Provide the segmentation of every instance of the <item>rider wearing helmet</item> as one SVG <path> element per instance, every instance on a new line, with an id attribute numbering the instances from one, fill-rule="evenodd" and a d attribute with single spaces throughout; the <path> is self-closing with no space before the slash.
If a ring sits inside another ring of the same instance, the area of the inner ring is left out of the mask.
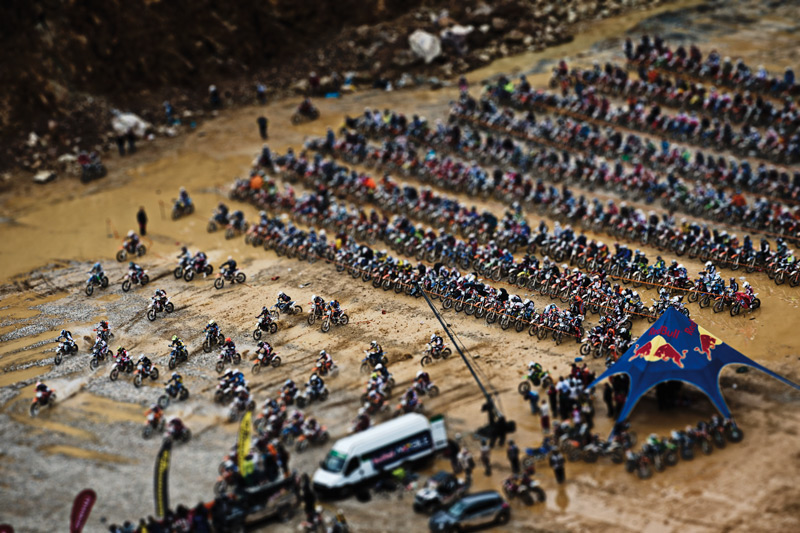
<path id="1" fill-rule="evenodd" d="M 375 367 L 375 371 L 379 373 L 382 378 L 383 379 L 387 381 L 390 375 L 388 371 L 382 363 L 378 363 Z"/>
<path id="2" fill-rule="evenodd" d="M 74 340 L 71 335 L 71 334 L 72 333 L 65 329 L 62 329 L 59 336 L 56 340 L 57 342 L 62 340 L 66 342 L 73 343 L 74 343 Z"/>
<path id="3" fill-rule="evenodd" d="M 270 361 L 273 353 L 273 348 L 268 342 L 264 341 L 259 341 L 256 351 L 257 358 L 259 362 Z"/>
<path id="4" fill-rule="evenodd" d="M 317 394 L 321 393 L 324 388 L 324 381 L 318 376 L 316 372 L 310 376 L 308 384 L 313 392 Z"/>
<path id="5" fill-rule="evenodd" d="M 319 353 L 317 361 L 317 365 L 328 370 L 332 367 L 333 363 L 332 357 L 328 353 L 327 351 L 323 349 Z"/>
<path id="6" fill-rule="evenodd" d="M 289 303 L 292 301 L 288 295 L 282 291 L 280 291 L 277 297 L 277 305 L 280 310 L 284 311 Z"/>
<path id="7" fill-rule="evenodd" d="M 170 379 L 166 383 L 167 388 L 174 387 L 174 390 L 180 390 L 183 386 L 182 380 L 182 376 L 176 372 L 172 372 Z"/>
<path id="8" fill-rule="evenodd" d="M 237 265 L 236 261 L 229 255 L 226 261 L 220 265 L 220 270 L 223 275 L 227 279 L 230 275 L 236 271 Z"/>
<path id="9" fill-rule="evenodd" d="M 431 347 L 437 351 L 441 350 L 443 346 L 443 341 L 442 337 L 437 335 L 435 333 L 431 334 L 430 341 Z"/>

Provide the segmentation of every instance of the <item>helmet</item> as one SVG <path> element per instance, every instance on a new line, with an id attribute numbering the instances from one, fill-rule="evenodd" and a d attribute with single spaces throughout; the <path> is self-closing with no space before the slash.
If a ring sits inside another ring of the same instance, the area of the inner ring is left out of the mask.
<path id="1" fill-rule="evenodd" d="M 311 374 L 310 379 L 315 379 L 315 378 L 319 379 L 319 378 L 316 372 L 315 372 Z"/>
<path id="2" fill-rule="evenodd" d="M 430 340 L 433 341 L 434 341 L 436 337 L 435 332 L 433 335 L 432 333 Z"/>
<path id="3" fill-rule="evenodd" d="M 64 329 L 62 329 L 60 333 L 61 336 L 66 336 L 67 331 Z"/>
<path id="4" fill-rule="evenodd" d="M 375 368 L 376 371 L 379 371 L 384 369 L 384 367 L 380 362 Z"/>
<path id="5" fill-rule="evenodd" d="M 230 254 L 227 258 L 228 261 L 231 261 L 232 260 L 232 256 Z"/>
<path id="6" fill-rule="evenodd" d="M 225 339 L 225 343 L 231 343 L 232 341 L 233 340 L 229 337 Z"/>
<path id="7" fill-rule="evenodd" d="M 374 340 L 372 342 L 371 340 L 370 346 L 374 348 L 375 347 L 376 347 L 378 343 L 376 342 L 378 341 Z"/>
<path id="8" fill-rule="evenodd" d="M 319 352 L 319 354 L 320 356 L 327 355 L 326 349 L 325 351 L 324 349 Z"/>
<path id="9" fill-rule="evenodd" d="M 228 369 L 223 375 L 223 377 L 228 377 L 232 375 L 233 371 L 232 369 Z"/>
<path id="10" fill-rule="evenodd" d="M 131 261 L 129 263 L 129 268 L 133 269 L 132 268 L 134 267 L 134 263 L 135 262 Z"/>
<path id="11" fill-rule="evenodd" d="M 282 297 L 286 295 L 285 294 L 283 291 L 281 291 L 278 293 L 278 297 Z"/>
<path id="12" fill-rule="evenodd" d="M 528 366 L 529 369 L 535 366 L 535 363 L 532 361 L 530 361 L 527 366 Z"/>
<path id="13" fill-rule="evenodd" d="M 132 237 L 134 235 L 134 231 L 133 230 L 129 230 L 129 232 L 127 234 L 128 237 Z"/>
<path id="14" fill-rule="evenodd" d="M 215 319 L 214 321 L 213 319 L 208 322 L 208 326 L 215 326 L 216 324 Z"/>
<path id="15" fill-rule="evenodd" d="M 188 248 L 186 246 L 182 246 L 181 251 L 184 253 L 188 253 Z"/>
<path id="16" fill-rule="evenodd" d="M 312 301 L 316 301 L 317 297 L 317 295 L 312 295 Z"/>
<path id="17" fill-rule="evenodd" d="M 171 378 L 175 379 L 180 377 L 178 373 L 177 372 L 173 372 L 171 376 Z"/>
<path id="18" fill-rule="evenodd" d="M 118 354 L 119 353 L 125 350 L 124 349 L 122 346 L 119 346 L 117 350 Z"/>
<path id="19" fill-rule="evenodd" d="M 743 283 L 743 287 L 745 288 L 749 288 L 750 287 L 750 283 L 746 281 Z"/>
<path id="20" fill-rule="evenodd" d="M 293 384 L 293 381 L 291 379 L 288 379 L 284 382 L 284 386 L 289 386 Z"/>
<path id="21" fill-rule="evenodd" d="M 416 377 L 417 378 L 419 378 L 425 373 L 421 370 L 417 372 Z"/>
<path id="22" fill-rule="evenodd" d="M 178 340 L 178 339 L 177 335 L 173 335 L 172 337 L 172 341 L 174 341 Z"/>

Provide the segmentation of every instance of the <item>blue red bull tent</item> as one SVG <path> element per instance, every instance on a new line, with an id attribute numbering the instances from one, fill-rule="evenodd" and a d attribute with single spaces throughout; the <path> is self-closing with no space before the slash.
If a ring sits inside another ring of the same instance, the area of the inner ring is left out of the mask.
<path id="1" fill-rule="evenodd" d="M 799 385 L 788 380 L 745 356 L 673 308 L 669 308 L 620 358 L 589 386 L 593 387 L 614 374 L 625 373 L 631 380 L 627 399 L 617 419 L 624 422 L 640 398 L 659 383 L 670 381 L 683 381 L 695 386 L 706 394 L 717 409 L 726 418 L 731 418 L 731 413 L 722 395 L 719 384 L 719 376 L 724 367 L 731 364 L 746 365 L 757 369 L 792 387 L 800 389 Z"/>

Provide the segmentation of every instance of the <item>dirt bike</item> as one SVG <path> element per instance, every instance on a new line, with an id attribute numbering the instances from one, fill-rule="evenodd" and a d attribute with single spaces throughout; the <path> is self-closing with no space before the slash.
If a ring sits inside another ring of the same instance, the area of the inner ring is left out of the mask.
<path id="1" fill-rule="evenodd" d="M 647 455 L 630 452 L 626 459 L 626 471 L 630 473 L 636 472 L 638 477 L 641 479 L 649 479 L 653 474 L 652 460 Z"/>
<path id="2" fill-rule="evenodd" d="M 171 214 L 172 220 L 176 220 L 184 216 L 192 214 L 194 211 L 194 204 L 190 203 L 185 203 L 181 200 L 173 200 L 173 208 Z"/>
<path id="3" fill-rule="evenodd" d="M 309 385 L 307 385 L 304 390 L 304 391 L 296 395 L 295 400 L 298 407 L 303 408 L 314 401 L 318 401 L 322 402 L 328 399 L 329 393 L 327 387 L 323 386 L 322 390 L 318 392 Z"/>
<path id="4" fill-rule="evenodd" d="M 365 351 L 366 356 L 362 361 L 360 368 L 360 372 L 363 374 L 369 374 L 374 367 L 377 366 L 378 362 L 384 365 L 384 366 L 388 365 L 388 359 L 385 354 L 380 356 L 380 361 L 374 363 L 374 358 L 371 358 L 368 351 Z"/>
<path id="5" fill-rule="evenodd" d="M 133 273 L 129 271 L 125 276 L 122 283 L 122 288 L 123 292 L 128 292 L 132 287 L 132 285 L 137 284 L 144 286 L 148 284 L 150 280 L 146 270 L 145 270 L 140 273 Z"/>
<path id="6" fill-rule="evenodd" d="M 168 427 L 166 431 L 165 440 L 167 439 L 181 443 L 185 444 L 189 442 L 191 438 L 191 431 L 183 425 L 177 432 L 173 427 Z"/>
<path id="7" fill-rule="evenodd" d="M 159 372 L 155 364 L 151 364 L 149 370 L 145 370 L 145 369 L 142 365 L 138 365 L 134 373 L 134 378 L 133 382 L 135 387 L 137 388 L 141 387 L 144 379 L 148 377 L 153 381 L 158 380 Z"/>
<path id="8" fill-rule="evenodd" d="M 179 363 L 187 361 L 189 355 L 188 351 L 185 347 L 177 348 L 179 347 L 174 347 L 170 355 L 170 358 L 168 362 L 168 366 L 170 370 L 173 370 Z"/>
<path id="9" fill-rule="evenodd" d="M 528 483 L 523 483 L 522 480 L 512 475 L 503 482 L 503 491 L 509 500 L 519 498 L 526 506 L 531 506 L 537 502 L 544 502 L 546 498 L 545 492 L 539 485 L 538 481 L 532 480 Z"/>
<path id="10" fill-rule="evenodd" d="M 232 354 L 227 350 L 223 350 L 220 354 L 219 359 L 216 364 L 216 370 L 218 373 L 222 373 L 224 369 L 226 363 L 237 365 L 241 362 L 241 355 L 237 352 Z"/>
<path id="11" fill-rule="evenodd" d="M 432 363 L 434 359 L 438 359 L 442 358 L 445 359 L 449 357 L 452 353 L 451 349 L 445 345 L 440 348 L 435 347 L 428 343 L 425 350 L 423 351 L 423 355 L 420 361 L 422 367 L 424 367 Z"/>
<path id="12" fill-rule="evenodd" d="M 736 296 L 736 299 L 730 309 L 730 316 L 737 316 L 740 312 L 745 311 L 753 311 L 760 308 L 761 303 L 760 299 L 754 296 L 748 304 L 748 303 L 744 297 Z"/>
<path id="13" fill-rule="evenodd" d="M 111 371 L 110 372 L 109 377 L 111 381 L 116 381 L 122 372 L 130 374 L 134 371 L 134 362 L 129 358 L 125 360 L 119 359 L 115 361 Z"/>
<path id="14" fill-rule="evenodd" d="M 318 318 L 321 318 L 326 314 L 323 308 L 319 306 L 315 306 L 313 302 L 309 302 L 310 310 L 308 315 L 307 320 L 308 325 L 313 325 Z"/>
<path id="15" fill-rule="evenodd" d="M 173 274 L 176 279 L 180 279 L 184 276 L 185 272 L 191 269 L 192 262 L 193 262 L 191 258 L 186 256 L 181 256 L 178 266 L 173 270 Z"/>
<path id="16" fill-rule="evenodd" d="M 206 336 L 203 343 L 203 349 L 205 353 L 210 353 L 214 347 L 223 344 L 225 339 L 224 335 L 220 331 L 216 336 L 212 336 L 211 330 L 206 331 Z"/>
<path id="17" fill-rule="evenodd" d="M 416 404 L 412 408 L 401 402 L 397 405 L 391 416 L 393 418 L 397 418 L 406 414 L 411 413 L 423 413 L 423 403 L 418 400 Z"/>
<path id="18" fill-rule="evenodd" d="M 232 272 L 227 270 L 224 272 L 219 272 L 214 282 L 214 287 L 217 289 L 222 289 L 226 280 L 231 283 L 238 283 L 243 284 L 246 280 L 246 276 L 242 271 L 238 270 Z"/>
<path id="19" fill-rule="evenodd" d="M 100 362 L 103 362 L 108 354 L 108 348 L 106 347 L 102 349 L 94 347 L 93 348 L 92 356 L 90 360 L 90 367 L 93 371 L 99 367 Z"/>
<path id="20" fill-rule="evenodd" d="M 90 277 L 87 281 L 85 291 L 87 296 L 93 295 L 94 287 L 99 287 L 104 289 L 108 287 L 109 281 L 105 274 L 95 274 Z"/>
<path id="21" fill-rule="evenodd" d="M 295 450 L 299 453 L 301 453 L 308 449 L 309 445 L 324 445 L 329 440 L 330 436 L 325 426 L 319 426 L 318 430 L 312 435 L 308 435 L 305 431 L 300 435 L 299 435 L 295 441 Z"/>
<path id="22" fill-rule="evenodd" d="M 45 393 L 37 393 L 30 406 L 29 411 L 31 417 L 36 417 L 42 407 L 52 407 L 57 398 L 54 390 L 52 389 Z"/>
<path id="23" fill-rule="evenodd" d="M 331 312 L 328 312 L 322 321 L 321 327 L 321 331 L 326 333 L 330 331 L 331 325 L 346 325 L 349 321 L 349 317 L 346 313 L 342 312 L 337 316 L 332 314 Z"/>
<path id="24" fill-rule="evenodd" d="M 180 401 L 186 401 L 189 397 L 189 392 L 185 386 L 181 385 L 180 388 L 176 388 L 175 384 L 170 384 L 165 389 L 165 393 L 158 398 L 158 404 L 163 410 L 170 404 L 170 400 L 176 398 Z"/>
<path id="25" fill-rule="evenodd" d="M 131 243 L 126 241 L 120 248 L 116 254 L 116 258 L 118 262 L 122 262 L 126 261 L 129 255 L 135 255 L 140 257 L 146 254 L 146 247 L 140 242 L 134 248 Z"/>
<path id="26" fill-rule="evenodd" d="M 212 216 L 207 225 L 207 232 L 212 233 L 217 231 L 221 227 L 227 227 L 229 221 L 227 217 L 223 217 L 220 213 L 214 212 Z"/>
<path id="27" fill-rule="evenodd" d="M 228 421 L 233 422 L 237 421 L 244 412 L 249 411 L 253 411 L 255 408 L 255 401 L 251 399 L 245 404 L 244 404 L 238 400 L 234 400 L 231 405 L 228 412 Z"/>
<path id="28" fill-rule="evenodd" d="M 298 305 L 293 301 L 283 304 L 277 304 L 273 305 L 270 309 L 270 313 L 275 320 L 280 319 L 280 313 L 283 312 L 288 315 L 293 315 L 302 314 L 302 307 Z"/>
<path id="29" fill-rule="evenodd" d="M 184 281 L 191 282 L 196 274 L 204 274 L 207 276 L 213 274 L 213 266 L 206 262 L 206 264 L 201 266 L 192 261 L 192 263 L 189 268 L 186 268 L 183 274 Z"/>
<path id="30" fill-rule="evenodd" d="M 56 350 L 56 354 L 54 360 L 54 365 L 60 365 L 65 355 L 74 354 L 78 353 L 78 345 L 74 342 L 66 341 L 62 341 L 59 345 Z"/>
<path id="31" fill-rule="evenodd" d="M 156 419 L 155 418 L 146 420 L 145 424 L 142 430 L 142 437 L 147 440 L 155 433 L 164 431 L 165 423 L 162 415 Z"/>
<path id="32" fill-rule="evenodd" d="M 257 324 L 256 328 L 253 332 L 253 338 L 256 340 L 260 340 L 262 336 L 262 332 L 267 332 L 271 334 L 275 334 L 277 330 L 277 323 L 271 320 L 268 323 L 266 317 L 262 317 Z"/>
<path id="33" fill-rule="evenodd" d="M 150 321 L 154 321 L 157 317 L 157 313 L 164 311 L 171 314 L 174 310 L 174 305 L 168 298 L 163 306 L 160 300 L 153 300 L 152 299 L 147 311 L 147 317 Z"/>
<path id="34" fill-rule="evenodd" d="M 320 114 L 319 110 L 315 107 L 313 107 L 307 110 L 302 110 L 299 108 L 293 113 L 291 117 L 291 121 L 293 125 L 298 125 L 302 123 L 316 120 L 319 118 Z"/>
<path id="35" fill-rule="evenodd" d="M 336 364 L 332 362 L 326 365 L 324 364 L 322 365 L 318 362 L 312 370 L 312 373 L 316 373 L 320 376 L 324 377 L 330 374 L 331 377 L 335 377 L 339 373 L 339 368 Z"/>
<path id="36" fill-rule="evenodd" d="M 252 374 L 258 374 L 262 367 L 266 367 L 270 366 L 276 369 L 281 363 L 281 358 L 273 352 L 270 356 L 266 357 L 260 354 L 257 358 L 253 360 L 254 362 L 252 369 Z"/>
<path id="37" fill-rule="evenodd" d="M 544 389 L 548 389 L 553 383 L 552 379 L 547 371 L 540 371 L 530 375 L 524 376 L 525 380 L 519 384 L 518 391 L 520 394 L 525 395 L 531 390 L 532 386 L 540 386 Z"/>
<path id="38" fill-rule="evenodd" d="M 439 395 L 439 387 L 432 382 L 429 382 L 423 385 L 420 381 L 415 381 L 413 385 L 419 396 L 427 395 L 433 398 Z"/>

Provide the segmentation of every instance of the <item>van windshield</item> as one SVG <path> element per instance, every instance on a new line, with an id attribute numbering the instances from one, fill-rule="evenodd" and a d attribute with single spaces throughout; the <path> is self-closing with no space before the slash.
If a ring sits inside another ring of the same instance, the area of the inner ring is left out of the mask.
<path id="1" fill-rule="evenodd" d="M 460 518 L 464 511 L 466 507 L 466 505 L 462 499 L 453 504 L 447 511 L 452 517 Z"/>
<path id="2" fill-rule="evenodd" d="M 338 473 L 342 471 L 346 460 L 346 455 L 340 453 L 335 451 L 336 450 L 331 450 L 326 458 L 322 464 L 322 468 L 327 471 L 335 473 Z"/>

